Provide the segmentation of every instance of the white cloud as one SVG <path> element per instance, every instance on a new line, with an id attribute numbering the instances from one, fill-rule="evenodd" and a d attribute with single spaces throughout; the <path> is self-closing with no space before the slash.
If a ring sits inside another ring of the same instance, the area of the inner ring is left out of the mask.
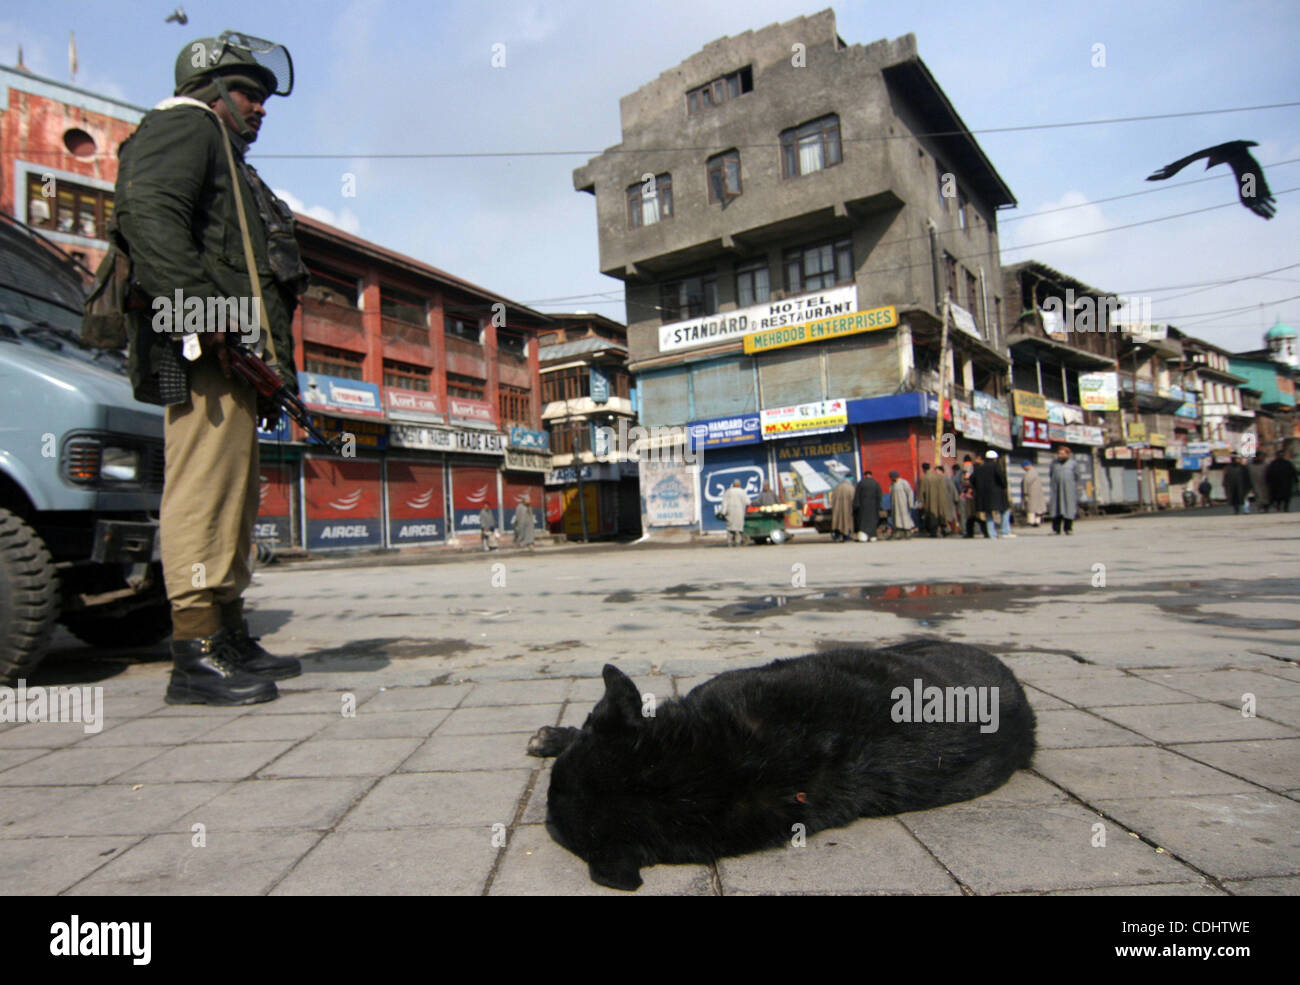
<path id="1" fill-rule="evenodd" d="M 345 208 L 337 212 L 320 205 L 307 205 L 298 197 L 291 192 L 278 188 L 273 190 L 274 194 L 285 202 L 296 213 L 302 214 L 355 235 L 360 235 L 360 220 L 352 210 Z"/>

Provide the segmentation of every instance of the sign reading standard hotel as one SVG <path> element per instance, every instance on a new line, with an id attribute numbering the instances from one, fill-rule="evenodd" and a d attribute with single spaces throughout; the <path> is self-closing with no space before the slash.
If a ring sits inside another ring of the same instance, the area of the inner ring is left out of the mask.
<path id="1" fill-rule="evenodd" d="M 819 292 L 663 325 L 659 330 L 659 351 L 664 352 L 728 341 L 734 341 L 751 333 L 849 314 L 857 310 L 857 292 L 855 284 Z"/>

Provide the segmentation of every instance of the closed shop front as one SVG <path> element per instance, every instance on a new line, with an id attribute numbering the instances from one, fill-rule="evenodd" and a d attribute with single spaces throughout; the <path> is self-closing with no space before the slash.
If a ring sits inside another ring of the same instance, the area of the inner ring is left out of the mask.
<path id="1" fill-rule="evenodd" d="M 480 512 L 485 505 L 497 513 L 499 523 L 498 469 L 492 466 L 452 463 L 451 476 L 454 531 L 456 536 L 477 534 L 480 530 Z"/>
<path id="2" fill-rule="evenodd" d="M 254 531 L 254 539 L 261 541 L 266 541 L 280 547 L 290 546 L 294 543 L 293 524 L 297 487 L 295 466 L 289 463 L 268 464 L 264 462 L 260 467 L 259 509 Z"/>
<path id="3" fill-rule="evenodd" d="M 376 459 L 351 459 L 306 457 L 302 462 L 306 504 L 307 546 L 310 550 L 383 546 L 383 513 L 380 462 Z"/>
<path id="4" fill-rule="evenodd" d="M 446 535 L 445 496 L 444 492 L 445 470 L 440 462 L 390 458 L 386 463 L 388 490 L 388 519 L 389 545 L 393 547 L 445 541 Z"/>
<path id="5" fill-rule="evenodd" d="M 726 522 L 716 518 L 724 493 L 736 480 L 752 503 L 756 500 L 765 483 L 770 482 L 767 465 L 768 449 L 766 443 L 753 443 L 741 446 L 709 448 L 700 451 L 699 492 L 701 503 L 701 526 L 704 531 L 721 531 L 726 529 Z"/>

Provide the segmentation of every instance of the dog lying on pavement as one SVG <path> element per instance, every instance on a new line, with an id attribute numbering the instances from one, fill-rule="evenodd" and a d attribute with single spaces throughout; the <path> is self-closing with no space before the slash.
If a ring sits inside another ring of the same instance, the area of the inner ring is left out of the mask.
<path id="1" fill-rule="evenodd" d="M 858 818 L 927 809 L 988 794 L 1032 760 L 1036 720 L 1018 681 L 995 655 L 973 646 L 927 639 L 884 648 L 844 647 L 754 668 L 726 672 L 694 688 L 684 699 L 645 703 L 631 680 L 611 664 L 603 668 L 606 691 L 580 729 L 544 726 L 529 740 L 529 755 L 556 758 L 548 792 L 547 827 L 554 840 L 585 860 L 596 884 L 631 891 L 641 886 L 640 867 L 661 863 L 711 863 L 718 858 L 780 845 L 797 835 L 845 825 Z"/>

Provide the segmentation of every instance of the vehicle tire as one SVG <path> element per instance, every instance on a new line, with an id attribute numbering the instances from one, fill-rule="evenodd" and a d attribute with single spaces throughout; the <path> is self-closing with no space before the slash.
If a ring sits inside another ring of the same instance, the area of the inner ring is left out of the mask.
<path id="1" fill-rule="evenodd" d="M 7 510 L 0 509 L 0 684 L 11 684 L 30 675 L 45 655 L 58 612 L 60 594 L 59 579 L 50 554 L 39 535 L 19 517 Z"/>
<path id="2" fill-rule="evenodd" d="M 775 528 L 770 533 L 768 537 L 769 541 L 775 545 L 780 545 L 788 539 L 788 536 L 783 528 Z"/>
<path id="3" fill-rule="evenodd" d="M 65 617 L 64 624 L 68 631 L 88 645 L 104 648 L 122 648 L 150 646 L 166 638 L 172 631 L 171 611 L 170 604 L 165 600 L 159 603 L 135 610 L 121 616 L 111 617 L 83 613 Z"/>

